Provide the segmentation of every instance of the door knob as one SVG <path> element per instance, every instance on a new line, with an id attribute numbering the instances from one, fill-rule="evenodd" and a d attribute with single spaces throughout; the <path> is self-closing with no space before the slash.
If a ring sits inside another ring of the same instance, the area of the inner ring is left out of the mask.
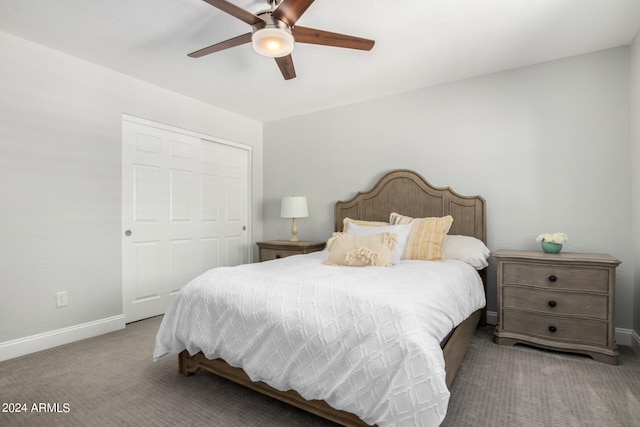
<path id="1" fill-rule="evenodd" d="M 131 236 L 132 233 L 131 230 L 127 230 L 124 232 L 125 236 L 129 237 L 127 236 Z"/>

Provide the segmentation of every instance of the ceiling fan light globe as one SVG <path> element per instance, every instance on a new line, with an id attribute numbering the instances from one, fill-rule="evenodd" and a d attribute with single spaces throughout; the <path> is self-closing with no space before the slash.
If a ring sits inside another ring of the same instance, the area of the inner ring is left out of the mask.
<path id="1" fill-rule="evenodd" d="M 285 30 L 277 28 L 271 28 L 267 27 L 255 31 L 252 35 L 252 46 L 256 52 L 262 55 L 270 57 L 281 57 L 289 55 L 294 50 L 294 39 L 293 35 Z"/>

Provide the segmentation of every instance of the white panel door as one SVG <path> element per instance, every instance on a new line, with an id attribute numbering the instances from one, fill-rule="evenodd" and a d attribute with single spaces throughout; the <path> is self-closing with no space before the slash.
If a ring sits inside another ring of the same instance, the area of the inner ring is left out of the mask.
<path id="1" fill-rule="evenodd" d="M 236 265 L 249 262 L 249 173 L 250 151 L 244 148 L 204 139 L 195 134 L 183 133 L 170 128 L 123 120 L 123 308 L 127 323 L 164 313 L 171 298 L 192 278 L 213 267 Z"/>

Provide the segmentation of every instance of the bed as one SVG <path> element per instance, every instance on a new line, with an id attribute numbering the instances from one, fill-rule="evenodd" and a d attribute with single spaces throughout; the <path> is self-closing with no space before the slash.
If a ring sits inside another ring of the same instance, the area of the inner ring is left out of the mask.
<path id="1" fill-rule="evenodd" d="M 415 218 L 452 216 L 453 220 L 447 235 L 469 236 L 486 243 L 485 200 L 478 196 L 461 196 L 449 188 L 437 188 L 432 186 L 418 173 L 408 170 L 394 170 L 381 177 L 371 190 L 357 193 L 351 200 L 336 202 L 334 210 L 334 232 L 342 232 L 346 218 L 371 222 L 388 222 L 390 212 L 399 212 L 406 216 Z M 170 353 L 179 353 L 179 373 L 192 376 L 197 370 L 203 369 L 257 391 L 342 425 L 347 426 L 363 426 L 376 424 L 376 416 L 383 421 L 387 415 L 375 415 L 363 410 L 366 416 L 361 416 L 359 407 L 355 410 L 334 398 L 340 390 L 331 395 L 332 401 L 328 403 L 329 399 L 315 399 L 307 386 L 297 391 L 289 388 L 289 384 L 295 384 L 294 380 L 283 381 L 271 378 L 261 380 L 249 363 L 244 366 L 231 356 L 222 357 L 216 352 L 203 350 L 188 337 L 178 337 L 178 330 L 184 329 L 187 322 L 179 316 L 187 316 L 169 308 L 159 331 L 154 352 L 155 359 Z M 475 307 L 470 314 L 455 322 L 456 326 L 440 343 L 441 353 L 446 369 L 437 374 L 427 374 L 423 383 L 427 382 L 435 394 L 441 393 L 439 399 L 448 401 L 448 391 L 462 362 L 468 344 L 477 326 L 485 323 L 486 270 L 476 266 L 472 273 L 476 275 L 482 294 L 482 304 L 476 296 Z M 273 270 L 281 271 L 292 277 L 292 271 L 311 271 L 327 257 L 323 252 L 286 258 L 243 267 L 246 276 L 250 278 L 268 277 L 269 283 L 273 282 Z M 243 328 L 261 328 L 256 322 L 265 322 L 251 316 L 238 320 L 237 313 L 227 317 L 222 324 L 241 323 Z M 365 271 L 369 274 L 376 269 L 386 275 L 395 268 L 376 267 L 365 269 L 324 266 L 332 275 L 344 272 Z M 436 425 L 444 416 L 439 404 L 419 403 L 429 408 L 435 407 L 433 416 L 429 415 L 426 423 Z M 204 334 L 214 334 L 214 341 L 223 339 L 205 322 L 188 327 Z M 391 402 L 389 411 L 416 411 L 424 409 L 405 408 L 397 409 L 408 401 L 417 401 L 414 395 L 411 399 Z M 181 312 L 200 313 L 200 301 L 193 304 L 185 302 Z M 371 393 L 385 394 L 375 391 L 376 384 L 361 384 L 357 386 Z M 379 422 L 380 426 L 401 424 L 396 414 L 393 422 Z M 424 261 L 410 261 L 399 265 L 409 265 L 413 268 Z M 240 270 L 229 271 L 215 269 L 225 277 Z M 273 362 L 269 355 L 263 355 L 267 366 Z M 408 425 L 413 425 L 417 422 L 409 416 L 406 420 Z M 271 288 L 267 287 L 246 291 L 254 293 Z M 443 384 L 437 383 L 437 375 L 443 376 Z M 249 299 L 249 296 L 240 295 L 239 300 Z M 375 369 L 365 366 L 359 371 Z M 396 386 L 387 384 L 385 391 Z M 452 264 L 456 262 L 438 263 L 438 265 Z M 311 344 L 305 343 L 305 352 Z M 323 365 L 329 362 L 322 361 L 316 363 Z M 295 362 L 287 362 L 295 368 Z M 302 366 L 296 374 L 305 370 Z M 325 301 L 321 296 L 316 301 Z M 424 364 L 432 364 L 431 359 Z"/>

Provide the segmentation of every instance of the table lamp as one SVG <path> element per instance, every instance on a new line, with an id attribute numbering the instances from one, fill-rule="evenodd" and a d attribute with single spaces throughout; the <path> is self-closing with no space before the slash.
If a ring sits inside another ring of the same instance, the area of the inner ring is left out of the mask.
<path id="1" fill-rule="evenodd" d="M 281 205 L 281 218 L 292 218 L 292 224 L 291 231 L 292 235 L 289 241 L 295 242 L 299 241 L 297 234 L 297 229 L 296 218 L 308 217 L 308 209 L 306 196 L 291 196 L 289 197 L 283 197 Z"/>

